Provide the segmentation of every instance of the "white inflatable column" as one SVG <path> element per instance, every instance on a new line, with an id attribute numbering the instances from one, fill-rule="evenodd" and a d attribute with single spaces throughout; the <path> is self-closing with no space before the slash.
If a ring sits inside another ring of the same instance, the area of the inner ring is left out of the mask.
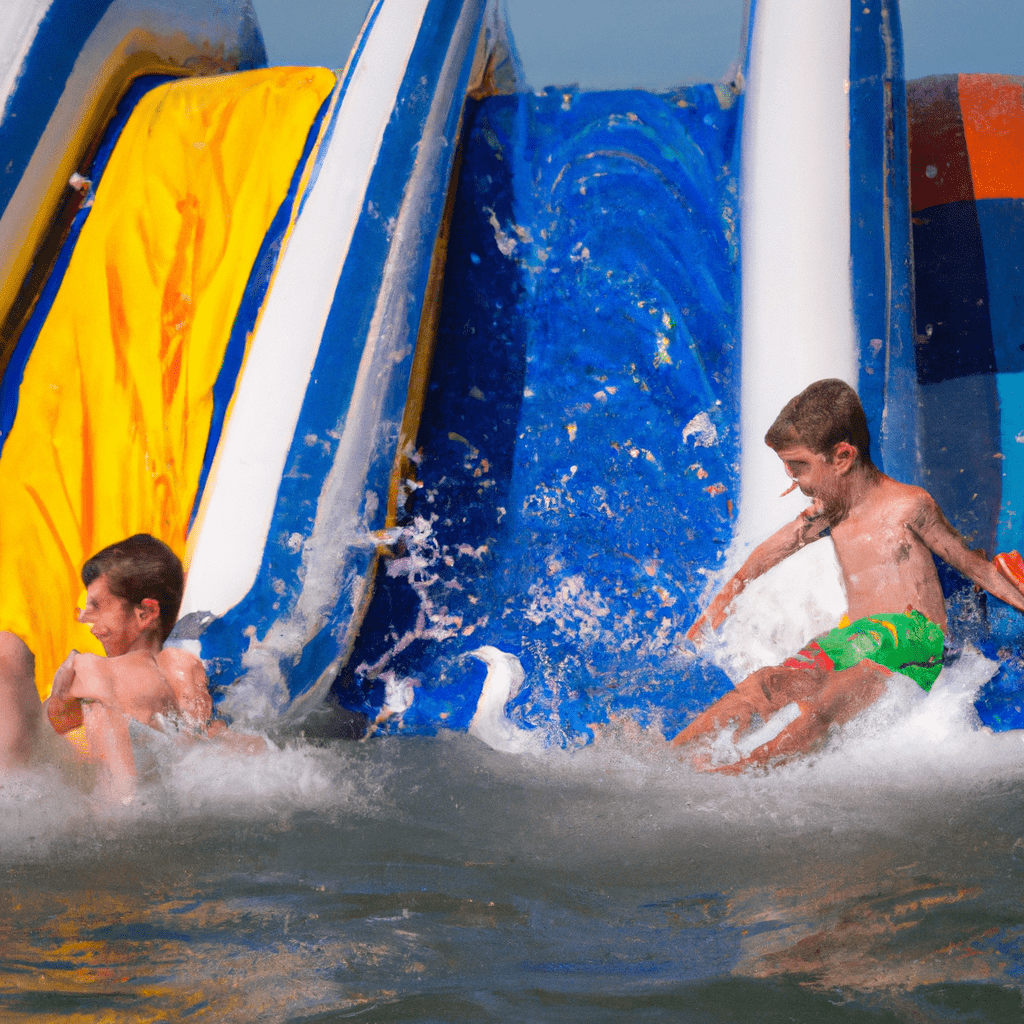
<path id="1" fill-rule="evenodd" d="M 744 540 L 759 540 L 797 514 L 807 501 L 798 493 L 778 499 L 787 482 L 777 456 L 763 444 L 763 436 L 786 401 L 816 379 L 838 377 L 857 387 L 858 359 L 853 317 L 850 260 L 849 114 L 850 0 L 756 0 L 753 6 L 743 126 L 741 183 L 742 325 L 741 443 L 742 457 L 739 535 Z"/>

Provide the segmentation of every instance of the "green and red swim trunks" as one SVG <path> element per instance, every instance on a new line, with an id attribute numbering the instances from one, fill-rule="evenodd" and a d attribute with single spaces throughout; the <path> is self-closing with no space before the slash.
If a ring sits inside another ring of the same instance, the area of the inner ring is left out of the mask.
<path id="1" fill-rule="evenodd" d="M 847 624 L 843 624 L 811 641 L 797 654 L 783 661 L 783 666 L 794 668 L 821 668 L 838 672 L 866 660 L 909 677 L 928 692 L 941 670 L 944 646 L 944 635 L 940 627 L 916 610 L 906 614 L 885 614 L 862 618 Z"/>

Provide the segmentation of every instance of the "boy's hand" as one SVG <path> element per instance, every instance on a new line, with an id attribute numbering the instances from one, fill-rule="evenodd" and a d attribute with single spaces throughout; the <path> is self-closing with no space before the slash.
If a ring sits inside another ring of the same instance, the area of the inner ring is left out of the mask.
<path id="1" fill-rule="evenodd" d="M 68 695 L 75 677 L 74 662 L 79 652 L 72 650 L 56 672 L 51 687 L 51 693 L 45 704 L 47 716 L 54 730 L 61 735 L 83 724 L 82 703 L 80 699 Z"/>
<path id="2" fill-rule="evenodd" d="M 1024 561 L 1016 550 L 1015 550 L 1010 552 L 997 554 L 993 560 L 996 567 L 1002 576 L 1018 590 L 1024 593 Z"/>
<path id="3" fill-rule="evenodd" d="M 72 650 L 58 668 L 54 676 L 51 689 L 51 696 L 63 701 L 74 677 L 74 661 L 78 653 L 76 650 Z"/>
<path id="4" fill-rule="evenodd" d="M 709 621 L 712 630 L 717 630 L 729 613 L 728 609 L 734 599 L 744 588 L 744 583 L 735 575 L 724 588 L 717 594 L 708 607 L 698 618 L 687 632 L 686 638 L 692 642 L 697 643 L 705 626 Z"/>

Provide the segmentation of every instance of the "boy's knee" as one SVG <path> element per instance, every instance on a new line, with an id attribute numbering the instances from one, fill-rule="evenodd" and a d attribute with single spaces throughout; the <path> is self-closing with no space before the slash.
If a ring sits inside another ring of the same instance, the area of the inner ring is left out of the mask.
<path id="1" fill-rule="evenodd" d="M 0 674 L 7 676 L 15 675 L 33 677 L 34 673 L 34 657 L 31 651 L 22 639 L 17 634 L 0 629 Z"/>
<path id="2" fill-rule="evenodd" d="M 34 716 L 41 705 L 34 678 L 34 657 L 25 643 L 15 634 L 5 631 L 0 631 L 0 692 L 6 712 L 15 711 Z"/>
<path id="3" fill-rule="evenodd" d="M 37 730 L 41 721 L 42 707 L 34 680 L 34 657 L 25 643 L 15 634 L 0 630 L 0 768 L 27 762 L 31 755 Z"/>

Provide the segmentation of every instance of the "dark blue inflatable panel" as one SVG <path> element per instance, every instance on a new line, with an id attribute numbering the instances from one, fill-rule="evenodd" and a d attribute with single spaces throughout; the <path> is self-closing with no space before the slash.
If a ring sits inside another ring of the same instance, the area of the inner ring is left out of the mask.
<path id="1" fill-rule="evenodd" d="M 79 53 L 80 46 L 106 12 L 113 0 L 54 0 L 41 22 L 32 47 L 27 56 L 16 87 L 5 105 L 4 115 L 13 112 L 18 116 L 0 118 L 0 150 L 5 156 L 0 172 L 0 213 L 5 209 L 25 170 L 42 133 L 63 91 Z M 72 41 L 68 37 L 72 32 L 76 35 Z"/>
<path id="2" fill-rule="evenodd" d="M 409 512 L 410 550 L 382 572 L 359 642 L 336 691 L 344 705 L 373 714 L 382 704 L 385 677 L 417 681 L 413 706 L 389 726 L 406 732 L 465 727 L 473 712 L 483 669 L 464 654 L 486 643 L 515 654 L 526 668 L 527 684 L 510 709 L 511 718 L 552 729 L 554 742 L 572 743 L 588 736 L 587 726 L 627 710 L 644 723 L 661 717 L 668 732 L 730 685 L 724 674 L 684 651 L 683 634 L 697 613 L 705 566 L 714 566 L 732 537 L 734 497 L 738 486 L 738 312 L 736 159 L 737 107 L 729 91 L 703 85 L 662 96 L 636 91 L 490 98 L 468 110 L 464 158 L 455 206 L 434 369 L 419 435 L 421 487 Z"/>
<path id="3" fill-rule="evenodd" d="M 913 328 L 910 213 L 908 203 L 906 88 L 903 73 L 901 26 L 896 0 L 882 0 L 877 7 L 852 0 L 850 19 L 850 209 L 852 290 L 860 356 L 858 392 L 868 416 L 874 459 L 885 472 L 908 483 L 921 483 Z"/>

